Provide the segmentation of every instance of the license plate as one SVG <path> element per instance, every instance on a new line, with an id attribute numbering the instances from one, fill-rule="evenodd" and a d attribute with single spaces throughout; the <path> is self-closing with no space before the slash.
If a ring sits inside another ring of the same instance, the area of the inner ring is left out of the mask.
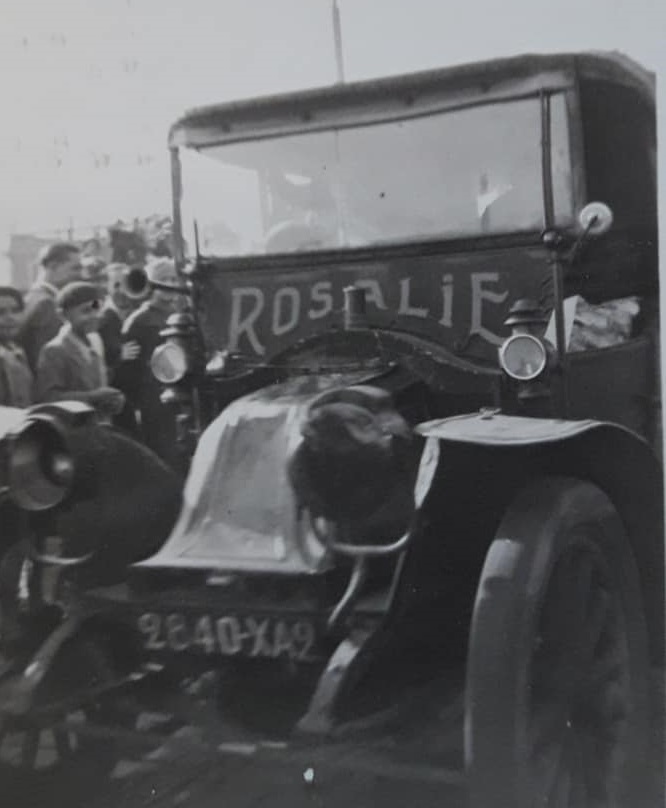
<path id="1" fill-rule="evenodd" d="M 312 661 L 316 634 L 312 621 L 305 619 L 281 619 L 246 615 L 214 617 L 206 614 L 193 616 L 176 613 L 145 612 L 139 616 L 137 623 L 146 650 L 156 652 L 191 652 L 228 657 L 243 656 L 253 658 L 278 658 L 285 657 L 298 662 Z"/>

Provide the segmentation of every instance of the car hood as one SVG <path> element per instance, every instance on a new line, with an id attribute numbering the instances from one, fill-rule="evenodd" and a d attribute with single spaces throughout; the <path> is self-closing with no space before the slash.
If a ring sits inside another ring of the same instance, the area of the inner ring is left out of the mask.
<path id="1" fill-rule="evenodd" d="M 295 498 L 287 476 L 286 460 L 301 440 L 301 426 L 312 401 L 328 389 L 367 382 L 371 374 L 357 372 L 293 378 L 249 394 L 230 404 L 205 431 L 200 440 L 184 490 L 184 502 L 179 519 L 167 542 L 156 555 L 136 566 L 144 569 L 159 567 L 303 574 L 320 572 L 330 567 L 331 560 L 311 531 L 307 516 L 298 513 Z"/>

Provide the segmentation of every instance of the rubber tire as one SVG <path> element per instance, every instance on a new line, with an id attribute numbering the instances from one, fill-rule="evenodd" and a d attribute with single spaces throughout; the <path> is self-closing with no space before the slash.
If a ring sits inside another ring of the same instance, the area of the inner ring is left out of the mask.
<path id="1" fill-rule="evenodd" d="M 594 485 L 574 479 L 553 477 L 538 481 L 521 492 L 507 512 L 488 551 L 477 590 L 469 640 L 465 700 L 465 756 L 470 808 L 529 808 L 547 805 L 542 796 L 533 792 L 526 760 L 531 658 L 535 645 L 538 616 L 556 560 L 570 544 L 570 535 L 583 531 L 601 550 L 622 606 L 632 703 L 626 749 L 630 753 L 615 803 L 620 807 L 654 804 L 642 792 L 646 790 L 645 765 L 648 759 L 649 715 L 647 634 L 637 567 L 626 532 L 610 500 Z"/>

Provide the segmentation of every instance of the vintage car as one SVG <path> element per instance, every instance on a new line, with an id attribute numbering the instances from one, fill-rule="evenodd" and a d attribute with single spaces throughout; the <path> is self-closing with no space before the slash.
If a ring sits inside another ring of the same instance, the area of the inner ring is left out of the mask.
<path id="1" fill-rule="evenodd" d="M 360 766 L 380 758 L 382 772 L 463 786 L 472 806 L 654 805 L 654 779 L 649 770 L 652 722 L 664 707 L 652 684 L 664 666 L 663 531 L 659 395 L 654 80 L 644 69 L 616 53 L 524 56 L 198 109 L 184 115 L 171 129 L 175 246 L 193 314 L 174 315 L 151 362 L 177 423 L 187 477 L 177 520 L 170 514 L 151 535 L 164 538 L 159 549 L 119 574 L 123 554 L 108 581 L 87 580 L 81 608 L 60 626 L 70 640 L 84 631 L 114 661 L 119 686 L 148 672 L 174 683 L 213 669 L 224 746 L 325 764 L 332 756 Z M 43 516 L 37 542 L 59 535 L 71 560 L 70 539 L 60 505 Z M 120 548 L 156 506 L 154 497 L 123 524 Z M 133 489 L 137 475 L 113 482 L 114 497 Z M 109 545 L 96 541 L 90 562 Z"/>

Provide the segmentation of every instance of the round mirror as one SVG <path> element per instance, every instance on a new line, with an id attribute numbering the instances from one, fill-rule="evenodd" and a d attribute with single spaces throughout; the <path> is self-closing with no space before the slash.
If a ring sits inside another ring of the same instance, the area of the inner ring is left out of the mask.
<path id="1" fill-rule="evenodd" d="M 601 202 L 590 202 L 580 211 L 579 218 L 579 223 L 585 233 L 591 236 L 599 236 L 605 234 L 611 228 L 613 221 L 613 213 L 609 206 Z"/>

